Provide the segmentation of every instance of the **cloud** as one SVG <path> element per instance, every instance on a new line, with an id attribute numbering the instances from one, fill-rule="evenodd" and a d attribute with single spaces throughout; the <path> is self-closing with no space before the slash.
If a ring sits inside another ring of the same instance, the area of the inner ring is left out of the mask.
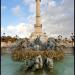
<path id="1" fill-rule="evenodd" d="M 29 37 L 31 33 L 33 30 L 33 26 L 29 24 L 22 23 L 18 23 L 20 24 L 13 26 L 15 25 L 8 25 L 5 30 L 6 36 L 9 36 L 7 35 L 12 36 L 13 36 L 17 35 L 22 38 Z M 2 34 L 4 32 L 4 28 L 2 26 L 1 31 Z"/>
<path id="2" fill-rule="evenodd" d="M 26 31 L 25 23 L 20 23 L 20 24 L 16 26 L 18 32 L 22 32 Z"/>
<path id="3" fill-rule="evenodd" d="M 57 38 L 58 36 L 58 34 L 50 34 L 50 37 L 54 37 Z"/>
<path id="4" fill-rule="evenodd" d="M 55 7 L 56 6 L 56 2 L 55 1 L 51 1 L 50 0 L 49 5 Z"/>
<path id="5" fill-rule="evenodd" d="M 11 9 L 12 12 L 14 16 L 18 17 L 19 21 L 23 22 L 24 20 L 25 22 L 26 17 L 25 19 L 26 15 L 26 14 L 24 10 L 23 10 L 21 5 L 17 5 L 12 8 Z"/>
<path id="6" fill-rule="evenodd" d="M 23 3 L 26 5 L 30 5 L 30 4 L 35 2 L 35 0 L 23 0 Z"/>
<path id="7" fill-rule="evenodd" d="M 34 25 L 36 22 L 36 18 L 35 14 L 31 15 L 27 17 L 28 24 L 30 24 Z"/>
<path id="8" fill-rule="evenodd" d="M 5 33 L 5 28 L 1 26 L 1 36 L 5 34 L 2 33 Z"/>
<path id="9" fill-rule="evenodd" d="M 73 13 L 74 9 L 74 2 L 73 4 L 74 0 L 64 0 L 60 2 L 62 4 L 57 5 L 54 7 L 51 5 L 47 5 L 46 13 L 43 13 L 42 16 L 43 32 L 44 30 L 50 37 L 51 35 L 49 34 L 56 34 L 54 35 L 58 34 L 59 35 L 60 34 L 66 37 L 70 34 L 68 33 L 74 32 L 74 11 Z M 50 4 L 49 2 L 48 4 Z M 42 11 L 44 11 L 43 9 Z"/>
<path id="10" fill-rule="evenodd" d="M 35 14 L 36 10 L 35 0 L 23 0 L 23 4 L 26 5 L 24 6 L 28 8 L 27 11 L 32 14 Z"/>
<path id="11" fill-rule="evenodd" d="M 4 28 L 2 26 L 1 31 L 4 31 Z"/>
<path id="12" fill-rule="evenodd" d="M 59 0 L 41 0 L 41 23 L 43 27 L 43 32 L 46 32 L 49 37 L 53 37 L 53 36 L 55 37 L 60 34 L 64 36 L 65 37 L 70 36 L 68 35 L 72 32 L 74 32 L 74 0 L 60 0 L 60 3 Z M 7 28 L 8 31 L 6 32 L 9 34 L 11 34 L 10 32 L 12 32 L 12 36 L 13 35 L 17 34 L 21 37 L 27 36 L 31 35 L 29 34 L 34 31 L 34 25 L 36 22 L 35 14 L 36 12 L 35 13 L 36 7 L 35 0 L 23 0 L 23 2 L 25 5 L 26 6 L 27 6 L 30 13 L 32 13 L 28 15 L 30 16 L 25 17 L 25 18 L 27 22 L 28 23 L 19 23 L 19 24 L 15 26 L 13 25 L 9 25 Z M 22 15 L 21 7 L 19 5 L 17 6 L 12 9 L 13 13 L 17 15 L 18 14 L 20 13 L 21 17 Z"/>
<path id="13" fill-rule="evenodd" d="M 15 15 L 19 15 L 21 13 L 21 9 L 19 5 L 15 6 L 13 9 L 12 7 L 12 11 Z"/>
<path id="14" fill-rule="evenodd" d="M 36 10 L 36 7 L 34 3 L 31 3 L 29 7 L 29 12 L 30 12 L 35 14 Z"/>
<path id="15" fill-rule="evenodd" d="M 9 32 L 11 32 L 15 30 L 16 28 L 14 27 L 16 26 L 11 25 L 7 26 L 8 33 Z"/>
<path id="16" fill-rule="evenodd" d="M 37 1 L 33 0 L 23 0 L 23 4 L 27 6 L 28 7 L 28 11 L 31 13 L 34 13 L 35 15 L 36 7 L 35 2 Z"/>

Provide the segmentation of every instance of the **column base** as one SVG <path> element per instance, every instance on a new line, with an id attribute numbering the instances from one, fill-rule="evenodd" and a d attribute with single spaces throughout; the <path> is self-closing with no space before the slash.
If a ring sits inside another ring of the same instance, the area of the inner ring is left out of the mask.
<path id="1" fill-rule="evenodd" d="M 46 34 L 47 33 L 39 32 L 33 32 L 30 37 L 30 41 L 32 41 L 37 38 L 37 36 L 41 38 L 39 39 L 43 42 L 46 42 L 48 38 Z"/>

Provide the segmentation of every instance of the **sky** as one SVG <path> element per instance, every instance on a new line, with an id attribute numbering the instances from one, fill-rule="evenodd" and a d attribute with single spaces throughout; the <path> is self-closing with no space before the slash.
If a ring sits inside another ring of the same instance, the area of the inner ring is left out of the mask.
<path id="1" fill-rule="evenodd" d="M 34 25 L 36 22 L 35 23 L 36 9 L 36 1 L 34 0 L 1 0 L 1 34 L 2 36 L 4 32 L 6 35 L 6 36 L 10 35 L 8 36 L 13 36 L 17 35 L 22 38 L 27 37 L 29 37 L 32 32 L 34 32 Z M 69 37 L 71 34 L 72 33 L 74 32 L 74 0 L 41 0 L 41 23 L 43 27 L 42 26 L 42 31 L 46 33 L 48 37 L 57 37 L 58 35 L 62 35 L 64 37 Z"/>

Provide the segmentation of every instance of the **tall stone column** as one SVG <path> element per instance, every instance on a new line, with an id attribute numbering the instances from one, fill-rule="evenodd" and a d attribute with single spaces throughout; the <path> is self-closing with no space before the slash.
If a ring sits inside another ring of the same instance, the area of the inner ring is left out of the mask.
<path id="1" fill-rule="evenodd" d="M 46 35 L 47 34 L 43 32 L 42 29 L 41 18 L 40 13 L 41 15 L 40 11 L 41 13 L 40 8 L 40 6 L 41 0 L 35 0 L 36 2 L 36 24 L 34 26 L 35 31 L 33 32 L 32 33 L 30 37 L 30 41 L 32 41 L 38 37 L 36 36 L 39 36 L 42 42 L 43 41 L 44 42 L 45 41 L 46 42 L 48 38 Z"/>
<path id="2" fill-rule="evenodd" d="M 35 32 L 40 33 L 38 32 L 42 32 L 42 26 L 41 22 L 40 9 L 40 4 L 41 0 L 36 0 L 36 21 L 35 28 Z"/>

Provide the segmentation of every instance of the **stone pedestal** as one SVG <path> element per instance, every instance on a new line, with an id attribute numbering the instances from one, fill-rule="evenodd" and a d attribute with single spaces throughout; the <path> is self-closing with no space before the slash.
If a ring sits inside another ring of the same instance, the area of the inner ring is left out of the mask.
<path id="1" fill-rule="evenodd" d="M 41 32 L 37 33 L 39 32 L 33 32 L 30 37 L 30 41 L 32 41 L 37 38 L 37 36 L 41 38 L 39 39 L 43 42 L 47 42 L 48 37 L 47 37 L 46 33 Z"/>

